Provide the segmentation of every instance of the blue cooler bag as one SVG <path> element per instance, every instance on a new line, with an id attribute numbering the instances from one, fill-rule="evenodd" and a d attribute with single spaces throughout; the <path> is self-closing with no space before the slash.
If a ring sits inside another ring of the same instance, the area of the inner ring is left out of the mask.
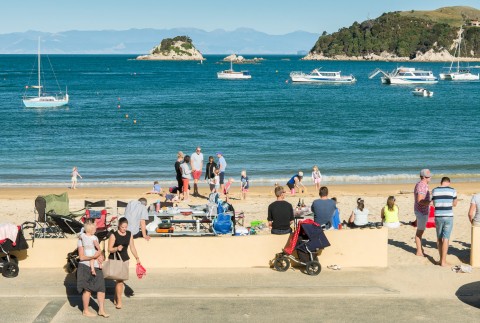
<path id="1" fill-rule="evenodd" d="M 231 215 L 223 213 L 219 213 L 213 222 L 213 230 L 215 234 L 227 234 L 232 233 L 232 230 L 233 224 L 231 220 Z"/>

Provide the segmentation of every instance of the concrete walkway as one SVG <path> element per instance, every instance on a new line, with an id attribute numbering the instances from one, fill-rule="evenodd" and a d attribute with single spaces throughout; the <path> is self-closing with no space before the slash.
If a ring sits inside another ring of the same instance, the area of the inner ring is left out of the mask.
<path id="1" fill-rule="evenodd" d="M 426 322 L 477 322 L 480 317 L 480 271 L 475 270 L 470 274 L 456 274 L 446 268 L 438 268 L 434 274 L 424 274 L 423 266 L 384 269 L 344 269 L 335 271 L 324 268 L 319 276 L 313 277 L 306 275 L 297 269 L 282 273 L 266 268 L 216 270 L 206 269 L 148 270 L 147 276 L 140 280 L 131 273 L 123 310 L 116 310 L 112 303 L 113 283 L 107 280 L 107 296 L 106 309 L 111 315 L 109 320 L 137 322 L 283 322 L 293 320 L 312 322 L 340 322 L 344 321 L 377 322 L 419 321 Z M 20 276 L 12 279 L 0 278 L 0 307 L 2 311 L 2 322 L 81 322 L 104 319 L 82 317 L 79 307 L 81 300 L 75 289 L 75 277 L 65 274 L 62 270 L 46 269 L 38 270 L 20 269 Z"/>

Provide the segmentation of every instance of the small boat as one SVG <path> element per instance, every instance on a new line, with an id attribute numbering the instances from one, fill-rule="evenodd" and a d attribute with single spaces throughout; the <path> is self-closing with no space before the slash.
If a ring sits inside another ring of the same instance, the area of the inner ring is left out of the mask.
<path id="1" fill-rule="evenodd" d="M 433 84 L 438 82 L 438 79 L 433 75 L 432 71 L 420 70 L 415 68 L 399 67 L 389 73 L 382 70 L 378 68 L 372 72 L 369 76 L 370 79 L 374 78 L 379 73 L 383 74 L 381 80 L 383 84 Z"/>
<path id="2" fill-rule="evenodd" d="M 433 96 L 433 92 L 423 88 L 415 88 L 412 92 L 412 94 L 416 96 L 431 97 Z"/>
<path id="3" fill-rule="evenodd" d="M 461 47 L 461 43 L 462 39 L 463 29 L 460 29 L 460 36 L 454 53 L 454 57 L 457 57 L 457 63 L 455 68 L 454 65 L 454 60 L 452 60 L 451 64 L 447 73 L 440 73 L 440 79 L 444 80 L 457 81 L 476 81 L 480 80 L 480 73 L 474 74 L 470 72 L 470 67 L 460 67 Z"/>
<path id="4" fill-rule="evenodd" d="M 292 82 L 310 82 L 333 83 L 352 83 L 356 82 L 356 78 L 352 75 L 344 76 L 341 75 L 341 71 L 335 72 L 322 71 L 318 68 L 312 71 L 308 74 L 301 72 L 291 72 L 290 75 Z"/>
<path id="5" fill-rule="evenodd" d="M 217 78 L 220 79 L 234 80 L 251 79 L 251 74 L 247 71 L 234 71 L 233 68 L 233 63 L 234 62 L 230 61 L 231 64 L 230 69 L 222 71 L 217 73 Z"/>
<path id="6" fill-rule="evenodd" d="M 43 91 L 43 87 L 41 81 L 41 65 L 40 42 L 40 37 L 38 40 L 38 64 L 37 73 L 38 81 L 38 85 L 28 86 L 25 87 L 25 93 L 22 100 L 25 107 L 30 108 L 44 108 L 59 107 L 67 105 L 69 103 L 69 99 L 68 90 L 66 89 L 65 95 L 61 92 L 56 94 L 48 94 Z M 38 96 L 27 96 L 26 93 L 29 88 L 38 89 Z"/>

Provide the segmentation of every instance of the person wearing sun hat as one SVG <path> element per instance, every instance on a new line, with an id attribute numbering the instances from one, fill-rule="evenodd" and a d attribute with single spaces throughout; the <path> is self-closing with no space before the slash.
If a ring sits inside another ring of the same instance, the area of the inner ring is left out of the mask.
<path id="1" fill-rule="evenodd" d="M 422 237 L 424 232 L 426 228 L 426 224 L 428 220 L 429 212 L 429 207 L 431 202 L 431 198 L 428 185 L 430 181 L 432 175 L 429 169 L 422 169 L 420 172 L 420 181 L 416 185 L 414 191 L 414 212 L 416 217 L 416 221 L 417 227 L 415 238 L 416 248 L 416 256 L 424 256 L 422 242 Z"/>
<path id="2" fill-rule="evenodd" d="M 304 175 L 302 171 L 300 171 L 292 177 L 287 183 L 286 185 L 289 187 L 292 196 L 295 195 L 295 187 L 299 190 L 300 190 L 300 186 L 302 186 L 302 194 L 304 189 L 305 191 L 305 186 L 301 182 L 303 178 L 303 174 Z"/>

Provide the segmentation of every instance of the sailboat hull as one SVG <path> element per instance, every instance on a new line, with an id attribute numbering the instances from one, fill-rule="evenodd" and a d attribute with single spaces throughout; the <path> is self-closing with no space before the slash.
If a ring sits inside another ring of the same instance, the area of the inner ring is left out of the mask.
<path id="1" fill-rule="evenodd" d="M 48 96 L 46 97 L 39 97 L 27 98 L 23 99 L 23 104 L 28 108 L 46 108 L 59 107 L 63 106 L 68 105 L 69 101 L 68 95 L 67 97 L 61 98 L 60 98 Z"/>
<path id="2" fill-rule="evenodd" d="M 452 73 L 444 73 L 440 74 L 440 78 L 443 80 L 460 81 L 477 81 L 480 79 L 480 75 L 478 74 L 466 73 L 454 72 Z"/>

